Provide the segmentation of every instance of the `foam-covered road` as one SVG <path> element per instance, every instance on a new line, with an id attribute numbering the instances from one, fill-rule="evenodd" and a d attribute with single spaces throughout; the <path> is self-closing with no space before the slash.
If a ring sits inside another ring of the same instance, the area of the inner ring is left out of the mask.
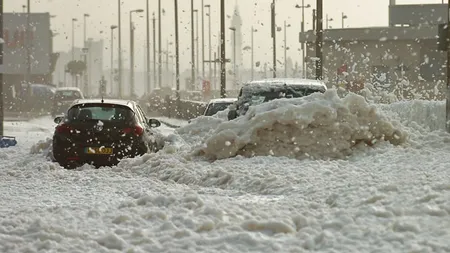
<path id="1" fill-rule="evenodd" d="M 41 251 L 80 252 L 302 252 L 306 250 L 320 252 L 450 252 L 450 174 L 448 167 L 450 160 L 450 135 L 441 130 L 443 103 L 415 101 L 384 106 L 376 105 L 379 111 L 400 123 L 408 138 L 401 146 L 382 141 L 371 147 L 357 148 L 348 159 L 291 159 L 272 155 L 249 158 L 240 156 L 219 160 L 210 160 L 202 156 L 192 155 L 190 145 L 195 142 L 202 143 L 202 137 L 209 135 L 214 139 L 220 132 L 208 131 L 208 126 L 193 125 L 188 132 L 180 130 L 167 138 L 171 143 L 164 152 L 122 161 L 117 167 L 97 169 L 85 166 L 75 171 L 64 170 L 50 162 L 41 154 L 30 154 L 31 145 L 51 135 L 53 125 L 49 118 L 23 123 L 22 127 L 6 126 L 7 130 L 20 135 L 18 147 L 0 150 L 0 252 L 37 252 Z M 219 119 L 205 119 L 202 124 L 220 125 Z M 170 135 L 174 130 L 166 129 L 165 135 Z"/>

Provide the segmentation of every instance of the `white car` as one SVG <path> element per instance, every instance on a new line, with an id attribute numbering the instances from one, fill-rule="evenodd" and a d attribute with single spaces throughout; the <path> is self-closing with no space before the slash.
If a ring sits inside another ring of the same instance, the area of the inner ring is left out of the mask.
<path id="1" fill-rule="evenodd" d="M 220 98 L 218 99 L 211 99 L 206 107 L 205 111 L 204 112 L 204 116 L 212 116 L 219 112 L 224 110 L 228 108 L 229 106 L 237 101 L 237 98 Z"/>

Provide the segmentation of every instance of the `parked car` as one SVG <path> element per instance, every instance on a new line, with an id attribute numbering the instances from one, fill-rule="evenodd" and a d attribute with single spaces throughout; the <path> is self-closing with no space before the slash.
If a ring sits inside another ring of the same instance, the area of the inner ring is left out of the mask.
<path id="1" fill-rule="evenodd" d="M 231 105 L 237 101 L 237 98 L 221 98 L 217 99 L 211 99 L 208 103 L 204 112 L 204 116 L 212 116 L 221 111 L 223 111 L 229 107 Z"/>
<path id="2" fill-rule="evenodd" d="M 327 88 L 324 82 L 316 80 L 304 79 L 295 79 L 281 78 L 279 79 L 268 79 L 252 81 L 244 85 L 240 90 L 237 102 L 232 105 L 228 114 L 228 119 L 232 120 L 246 113 L 250 106 L 252 106 L 267 102 L 275 99 L 284 98 L 295 98 L 307 96 L 316 92 L 325 92 Z"/>
<path id="3" fill-rule="evenodd" d="M 31 92 L 30 94 L 26 83 L 21 85 L 22 89 L 20 94 L 15 94 L 19 100 L 21 100 L 20 104 L 23 104 L 20 107 L 22 111 L 37 112 L 46 113 L 46 114 L 50 113 L 53 105 L 52 100 L 55 94 L 56 89 L 53 85 L 45 84 L 30 84 Z"/>
<path id="4" fill-rule="evenodd" d="M 61 87 L 56 89 L 55 94 L 53 98 L 52 117 L 56 117 L 56 115 L 62 114 L 66 112 L 69 107 L 75 100 L 84 98 L 83 94 L 79 88 L 75 87 Z"/>
<path id="5" fill-rule="evenodd" d="M 54 121 L 57 125 L 54 132 L 52 149 L 54 160 L 64 167 L 69 168 L 73 168 L 86 163 L 98 166 L 109 166 L 117 164 L 120 160 L 126 157 L 134 157 L 150 152 L 157 152 L 162 146 L 157 141 L 155 137 L 156 133 L 154 129 L 162 124 L 157 119 L 148 119 L 139 105 L 133 101 L 106 99 L 81 99 L 74 102 L 70 107 L 65 115 L 56 117 Z"/>

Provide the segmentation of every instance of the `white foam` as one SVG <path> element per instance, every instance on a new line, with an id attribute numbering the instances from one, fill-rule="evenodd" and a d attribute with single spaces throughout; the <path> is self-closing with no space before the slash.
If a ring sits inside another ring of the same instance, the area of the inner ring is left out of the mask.
<path id="1" fill-rule="evenodd" d="M 349 94 L 344 98 L 339 98 L 335 90 L 329 90 L 323 94 L 318 93 L 307 97 L 294 99 L 279 99 L 250 108 L 246 115 L 230 122 L 210 119 L 200 119 L 193 121 L 189 128 L 198 131 L 197 137 L 204 137 L 204 145 L 200 146 L 198 152 L 212 159 L 221 159 L 241 155 L 248 157 L 255 156 L 284 156 L 296 158 L 342 158 L 352 154 L 353 149 L 361 143 L 372 145 L 379 141 L 388 141 L 393 144 L 398 145 L 406 141 L 407 135 L 399 124 L 377 111 L 376 107 L 367 103 L 363 97 L 355 94 Z M 191 135 L 197 133 L 190 131 Z M 179 132 L 185 132 L 184 128 Z M 217 126 L 213 131 L 213 126 Z"/>

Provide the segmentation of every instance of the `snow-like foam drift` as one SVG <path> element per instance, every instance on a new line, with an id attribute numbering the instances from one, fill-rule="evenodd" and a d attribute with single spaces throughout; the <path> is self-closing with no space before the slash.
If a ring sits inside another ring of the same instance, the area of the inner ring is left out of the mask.
<path id="1" fill-rule="evenodd" d="M 240 155 L 247 157 L 258 156 L 284 156 L 297 159 L 312 158 L 316 159 L 343 158 L 351 154 L 355 148 L 365 144 L 371 146 L 380 141 L 387 141 L 394 145 L 399 145 L 405 142 L 407 135 L 399 123 L 378 112 L 375 106 L 368 104 L 364 97 L 354 94 L 349 94 L 343 98 L 338 97 L 336 90 L 329 90 L 323 94 L 317 93 L 306 97 L 294 99 L 281 99 L 251 107 L 245 116 L 232 121 L 227 121 L 217 118 L 208 120 L 205 116 L 193 121 L 186 127 L 179 129 L 178 133 L 187 136 L 195 132 L 203 136 L 203 142 L 194 149 L 196 154 L 205 156 L 210 159 L 222 159 Z"/>

